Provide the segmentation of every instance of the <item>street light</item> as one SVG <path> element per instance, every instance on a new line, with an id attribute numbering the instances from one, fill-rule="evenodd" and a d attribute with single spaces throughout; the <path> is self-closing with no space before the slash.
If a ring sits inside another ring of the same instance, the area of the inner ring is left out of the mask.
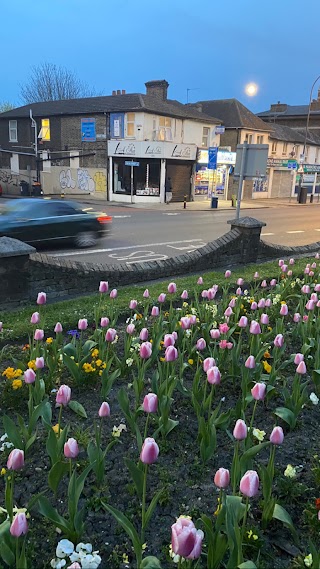
<path id="1" fill-rule="evenodd" d="M 317 82 L 320 78 L 320 74 L 315 80 L 311 88 L 310 94 L 308 111 L 306 125 L 304 141 L 303 150 L 303 163 L 305 160 L 305 156 L 307 140 L 308 137 L 309 123 L 311 111 L 311 107 L 313 92 L 314 87 Z M 302 184 L 302 180 L 303 176 L 301 172 L 300 174 L 298 190 L 298 200 L 300 197 L 301 190 Z"/>

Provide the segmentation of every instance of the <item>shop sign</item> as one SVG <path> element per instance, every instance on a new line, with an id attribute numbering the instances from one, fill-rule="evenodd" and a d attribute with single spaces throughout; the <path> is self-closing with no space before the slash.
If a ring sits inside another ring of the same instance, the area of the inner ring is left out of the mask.
<path id="1" fill-rule="evenodd" d="M 116 138 L 120 139 L 124 137 L 124 113 L 111 113 L 110 116 L 110 134 L 111 138 Z"/>
<path id="2" fill-rule="evenodd" d="M 304 168 L 304 172 L 309 173 L 319 173 L 320 171 L 320 164 L 306 164 L 302 167 Z"/>
<path id="3" fill-rule="evenodd" d="M 174 159 L 195 160 L 196 158 L 196 146 L 193 144 L 176 144 L 167 142 L 145 141 L 130 141 L 122 140 L 116 141 L 112 140 L 108 142 L 108 152 L 109 156 L 137 157 L 142 158 Z"/>
<path id="4" fill-rule="evenodd" d="M 218 150 L 217 162 L 221 164 L 229 164 L 234 165 L 236 162 L 236 152 L 232 152 L 224 150 Z"/>
<path id="5" fill-rule="evenodd" d="M 218 127 L 217 125 L 215 129 L 215 133 L 216 135 L 220 134 L 224 134 L 225 130 L 225 126 L 219 125 Z"/>
<path id="6" fill-rule="evenodd" d="M 84 118 L 82 119 L 81 120 L 81 141 L 84 142 L 96 142 L 96 122 L 94 118 Z"/>

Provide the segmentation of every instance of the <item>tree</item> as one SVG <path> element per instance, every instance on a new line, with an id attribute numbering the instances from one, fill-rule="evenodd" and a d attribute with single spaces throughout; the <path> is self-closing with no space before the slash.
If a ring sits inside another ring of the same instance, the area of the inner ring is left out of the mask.
<path id="1" fill-rule="evenodd" d="M 20 92 L 22 101 L 26 104 L 45 101 L 72 99 L 94 96 L 97 94 L 94 91 L 89 89 L 87 85 L 82 82 L 73 72 L 63 67 L 50 63 L 43 63 L 31 68 L 31 74 L 29 80 L 26 84 L 21 86 Z"/>
<path id="2" fill-rule="evenodd" d="M 15 107 L 14 105 L 7 101 L 3 101 L 5 102 L 0 103 L 0 113 L 1 113 L 14 109 Z"/>

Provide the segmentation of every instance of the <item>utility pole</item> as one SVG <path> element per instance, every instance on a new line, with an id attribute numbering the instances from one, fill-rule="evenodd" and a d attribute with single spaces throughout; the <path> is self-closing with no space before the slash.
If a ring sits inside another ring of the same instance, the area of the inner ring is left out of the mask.
<path id="1" fill-rule="evenodd" d="M 36 177 L 37 181 L 39 181 L 38 162 L 38 141 L 37 124 L 33 117 L 32 110 L 31 108 L 29 112 L 31 123 L 32 128 L 34 128 L 34 148 L 36 164 Z"/>
<path id="2" fill-rule="evenodd" d="M 248 143 L 246 140 L 243 144 L 243 148 L 242 151 L 240 168 L 239 175 L 239 180 L 238 191 L 237 200 L 236 215 L 236 219 L 238 220 L 240 216 L 240 210 L 243 184 L 245 171 L 246 157 Z"/>
<path id="3" fill-rule="evenodd" d="M 315 85 L 320 78 L 320 74 L 315 80 L 311 88 L 310 94 L 308 111 L 306 125 L 304 141 L 303 150 L 303 155 L 302 162 L 305 162 L 305 156 L 307 140 L 308 136 L 309 124 L 311 109 L 313 90 Z M 301 172 L 300 175 L 298 189 L 298 199 L 299 201 L 301 191 L 303 176 Z"/>

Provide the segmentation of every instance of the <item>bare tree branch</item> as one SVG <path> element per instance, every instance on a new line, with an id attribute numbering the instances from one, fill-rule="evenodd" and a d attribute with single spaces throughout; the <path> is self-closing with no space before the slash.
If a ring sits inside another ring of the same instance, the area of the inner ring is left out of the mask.
<path id="1" fill-rule="evenodd" d="M 1 113 L 14 109 L 15 107 L 14 105 L 7 101 L 3 101 L 5 102 L 0 103 L 0 113 Z"/>
<path id="2" fill-rule="evenodd" d="M 81 82 L 79 78 L 71 71 L 63 67 L 50 63 L 45 63 L 32 67 L 29 81 L 19 89 L 22 101 L 26 104 L 37 102 L 71 99 L 75 99 L 83 97 L 97 96 L 97 94 L 85 84 Z"/>

